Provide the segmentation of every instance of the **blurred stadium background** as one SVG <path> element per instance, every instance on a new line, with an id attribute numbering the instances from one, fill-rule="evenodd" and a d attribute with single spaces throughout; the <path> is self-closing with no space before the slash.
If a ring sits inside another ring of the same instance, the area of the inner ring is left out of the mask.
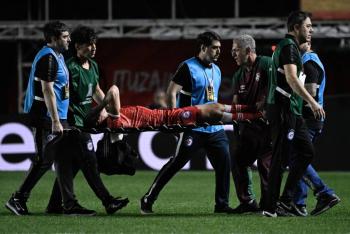
<path id="1" fill-rule="evenodd" d="M 119 86 L 123 105 L 147 105 L 151 103 L 153 94 L 156 90 L 166 88 L 172 75 L 181 61 L 194 55 L 194 39 L 198 33 L 208 30 L 216 31 L 222 38 L 222 54 L 218 62 L 224 78 L 221 90 L 220 101 L 228 104 L 231 100 L 231 79 L 236 67 L 231 55 L 231 38 L 244 32 L 250 34 L 257 40 L 257 53 L 263 55 L 271 55 L 273 47 L 286 33 L 285 20 L 290 11 L 300 9 L 312 12 L 315 32 L 313 38 L 313 47 L 325 65 L 328 78 L 325 97 L 327 118 L 323 136 L 319 139 L 315 167 L 321 170 L 350 170 L 349 144 L 350 140 L 350 79 L 349 75 L 350 37 L 350 0 L 290 0 L 286 1 L 276 0 L 265 1 L 253 0 L 219 0 L 211 1 L 189 0 L 101 0 L 97 1 L 87 0 L 83 1 L 61 0 L 3 0 L 0 9 L 0 62 L 2 70 L 0 90 L 1 97 L 0 138 L 0 170 L 24 170 L 29 167 L 29 159 L 34 153 L 33 139 L 28 131 L 23 125 L 9 123 L 20 123 L 23 97 L 31 64 L 35 54 L 43 44 L 41 28 L 47 21 L 58 19 L 73 27 L 83 23 L 96 29 L 99 34 L 96 59 L 100 65 L 102 77 L 101 84 L 104 89 L 115 83 Z M 172 135 L 154 132 L 127 135 L 128 141 L 140 152 L 141 158 L 140 169 L 159 169 L 174 152 L 176 142 Z M 197 155 L 186 168 L 197 169 L 210 169 L 211 167 L 202 155 Z"/>

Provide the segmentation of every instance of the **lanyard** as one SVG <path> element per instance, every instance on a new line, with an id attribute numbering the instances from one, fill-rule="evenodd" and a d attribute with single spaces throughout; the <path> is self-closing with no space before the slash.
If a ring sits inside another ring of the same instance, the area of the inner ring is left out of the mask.
<path id="1" fill-rule="evenodd" d="M 214 86 L 213 83 L 214 75 L 213 77 L 214 70 L 213 72 L 213 67 L 211 68 L 212 74 L 211 79 L 208 78 L 210 77 L 208 77 L 206 72 L 204 68 L 203 67 L 203 72 L 205 77 L 209 84 L 209 86 L 213 87 Z"/>
<path id="2" fill-rule="evenodd" d="M 59 60 L 59 62 L 61 65 L 63 69 L 66 76 L 68 83 L 69 81 L 69 74 L 68 70 L 64 61 L 61 60 L 65 60 L 63 58 L 63 56 L 64 55 L 60 54 L 57 56 Z"/>
<path id="3" fill-rule="evenodd" d="M 213 67 L 211 68 L 212 72 L 212 75 L 211 80 L 210 80 L 205 71 L 205 69 L 203 69 L 204 75 L 206 79 L 207 81 L 208 79 L 209 84 L 205 89 L 206 96 L 206 100 L 210 102 L 214 101 L 215 99 L 213 84 L 213 80 L 214 78 L 213 74 L 214 70 L 213 72 Z"/>

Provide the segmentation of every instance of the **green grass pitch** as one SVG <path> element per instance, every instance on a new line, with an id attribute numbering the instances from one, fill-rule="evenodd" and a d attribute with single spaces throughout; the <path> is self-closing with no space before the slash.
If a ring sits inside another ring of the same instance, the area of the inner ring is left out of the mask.
<path id="1" fill-rule="evenodd" d="M 156 172 L 148 171 L 138 171 L 135 176 L 102 176 L 106 185 L 114 196 L 128 197 L 130 201 L 127 207 L 113 215 L 106 215 L 104 208 L 88 186 L 80 172 L 75 180 L 75 192 L 80 203 L 87 208 L 94 209 L 99 213 L 96 217 L 83 217 L 49 216 L 44 214 L 53 183 L 54 173 L 48 172 L 35 187 L 27 204 L 31 215 L 23 217 L 14 216 L 3 206 L 23 180 L 25 172 L 0 172 L 0 200 L 1 204 L 0 213 L 0 233 L 350 233 L 350 173 L 342 172 L 328 172 L 320 173 L 325 182 L 333 188 L 342 200 L 340 204 L 322 215 L 315 217 L 266 218 L 256 214 L 236 215 L 214 214 L 214 172 L 208 171 L 190 171 L 178 173 L 163 190 L 154 206 L 155 215 L 141 216 L 139 209 L 139 200 L 155 177 Z M 230 205 L 235 208 L 237 201 L 233 184 L 231 181 Z M 315 199 L 310 192 L 308 200 L 308 210 L 311 211 L 315 204 Z M 254 188 L 259 197 L 258 175 L 254 172 Z"/>

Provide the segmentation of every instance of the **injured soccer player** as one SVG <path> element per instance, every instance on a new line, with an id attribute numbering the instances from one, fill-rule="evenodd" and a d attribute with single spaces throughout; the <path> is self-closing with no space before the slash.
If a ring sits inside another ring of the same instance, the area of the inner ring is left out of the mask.
<path id="1" fill-rule="evenodd" d="M 92 109 L 85 119 L 85 127 L 106 127 L 115 129 L 118 128 L 143 128 L 152 127 L 157 128 L 165 125 L 170 126 L 176 125 L 187 126 L 200 125 L 206 123 L 215 125 L 220 123 L 225 124 L 230 124 L 236 121 L 247 121 L 262 118 L 263 116 L 261 112 L 256 112 L 254 107 L 243 105 L 227 105 L 218 103 L 214 103 L 170 109 L 154 109 L 152 110 L 142 106 L 131 106 L 121 107 L 119 92 L 118 86 L 113 85 L 108 91 L 102 103 Z M 108 112 L 108 117 L 104 119 L 100 119 L 100 113 L 105 107 Z"/>

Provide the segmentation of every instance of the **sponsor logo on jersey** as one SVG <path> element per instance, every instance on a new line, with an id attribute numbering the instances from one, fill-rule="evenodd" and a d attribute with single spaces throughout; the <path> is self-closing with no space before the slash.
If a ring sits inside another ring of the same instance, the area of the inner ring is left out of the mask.
<path id="1" fill-rule="evenodd" d="M 260 78 L 260 73 L 256 73 L 255 81 L 256 80 L 258 82 Z"/>
<path id="2" fill-rule="evenodd" d="M 290 129 L 288 132 L 287 137 L 288 140 L 292 140 L 293 139 L 295 134 L 295 130 L 294 129 Z"/>

